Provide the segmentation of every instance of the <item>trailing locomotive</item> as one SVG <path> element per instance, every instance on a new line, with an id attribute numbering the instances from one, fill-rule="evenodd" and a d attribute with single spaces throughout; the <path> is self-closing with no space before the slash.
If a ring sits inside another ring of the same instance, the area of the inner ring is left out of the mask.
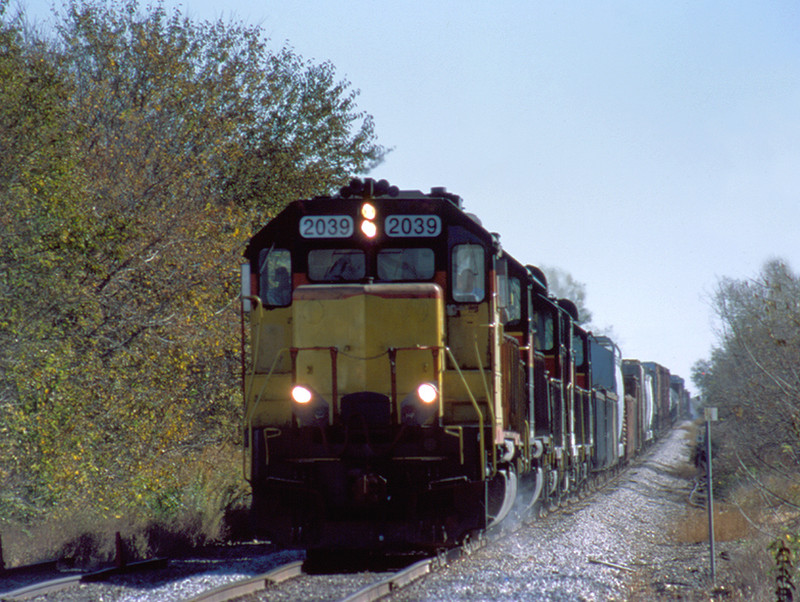
<path id="1" fill-rule="evenodd" d="M 485 230 L 475 217 L 463 211 L 461 199 L 443 189 L 404 191 L 370 180 L 355 180 L 336 196 L 293 201 L 248 242 L 242 273 L 243 309 L 250 316 L 244 380 L 245 473 L 252 486 L 254 527 L 282 545 L 313 549 L 428 550 L 457 545 L 469 535 L 503 519 L 515 505 L 556 505 L 636 453 L 657 423 L 645 425 L 640 391 L 625 396 L 620 350 L 608 339 L 596 338 L 577 325 L 577 309 L 570 300 L 550 298 L 542 271 L 519 262 L 502 250 L 498 236 Z"/>

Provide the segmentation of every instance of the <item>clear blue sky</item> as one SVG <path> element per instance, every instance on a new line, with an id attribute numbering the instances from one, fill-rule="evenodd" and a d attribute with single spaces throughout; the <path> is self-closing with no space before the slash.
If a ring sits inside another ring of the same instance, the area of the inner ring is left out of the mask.
<path id="1" fill-rule="evenodd" d="M 612 327 L 625 356 L 659 362 L 688 380 L 692 363 L 707 356 L 714 340 L 710 298 L 720 277 L 754 277 L 768 258 L 781 257 L 800 270 L 800 5 L 796 0 L 746 1 L 493 1 L 308 1 L 186 0 L 165 3 L 199 19 L 234 19 L 261 26 L 276 48 L 288 41 L 304 58 L 333 62 L 339 75 L 361 91 L 358 107 L 374 116 L 379 142 L 394 149 L 373 175 L 409 190 L 443 186 L 465 198 L 466 208 L 480 217 L 486 227 L 501 234 L 505 249 L 523 262 L 561 267 L 587 286 L 587 303 L 599 327 Z M 27 0 L 29 16 L 46 18 L 50 0 Z"/>

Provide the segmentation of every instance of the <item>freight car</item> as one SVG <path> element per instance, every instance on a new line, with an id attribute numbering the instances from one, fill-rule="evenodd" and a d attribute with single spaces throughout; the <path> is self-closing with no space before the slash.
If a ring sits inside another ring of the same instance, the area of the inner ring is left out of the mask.
<path id="1" fill-rule="evenodd" d="M 652 375 L 646 371 L 643 365 L 639 360 L 631 359 L 624 359 L 623 364 L 623 370 L 626 394 L 632 396 L 638 409 L 637 435 L 638 441 L 637 450 L 651 444 L 654 440 L 657 429 L 656 410 L 657 389 Z"/>
<path id="2" fill-rule="evenodd" d="M 645 373 L 650 375 L 653 381 L 654 403 L 654 427 L 656 432 L 656 436 L 660 436 L 672 426 L 673 422 L 671 408 L 671 374 L 667 368 L 655 362 L 643 362 L 643 366 Z"/>
<path id="3" fill-rule="evenodd" d="M 628 457 L 625 401 L 619 349 L 609 340 L 594 337 L 579 326 L 577 310 L 572 301 L 550 297 L 543 272 L 513 259 L 476 217 L 465 212 L 460 198 L 440 188 L 429 192 L 405 191 L 370 179 L 353 181 L 336 195 L 292 202 L 249 240 L 242 269 L 242 297 L 250 328 L 243 327 L 244 453 L 246 478 L 251 482 L 253 526 L 280 544 L 311 549 L 430 550 L 452 546 L 507 516 L 514 506 L 556 506 Z M 636 432 L 652 428 L 640 423 Z"/>
<path id="4" fill-rule="evenodd" d="M 670 407 L 671 419 L 673 424 L 680 418 L 688 419 L 690 416 L 690 397 L 685 385 L 684 379 L 676 375 L 671 375 L 670 379 L 671 399 L 671 409 Z"/>

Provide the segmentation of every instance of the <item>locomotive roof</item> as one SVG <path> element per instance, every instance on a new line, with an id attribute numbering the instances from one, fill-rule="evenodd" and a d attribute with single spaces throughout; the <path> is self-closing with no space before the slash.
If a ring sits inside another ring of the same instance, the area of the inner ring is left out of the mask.
<path id="1" fill-rule="evenodd" d="M 296 225 L 304 215 L 344 214 L 356 216 L 363 202 L 379 202 L 385 210 L 396 203 L 399 208 L 402 204 L 402 212 L 411 213 L 415 212 L 435 214 L 440 216 L 444 222 L 461 226 L 471 231 L 487 244 L 492 244 L 494 238 L 480 223 L 476 217 L 463 211 L 460 197 L 448 192 L 443 188 L 433 188 L 429 194 L 418 190 L 391 191 L 395 194 L 383 194 L 372 197 L 352 196 L 323 196 L 293 201 L 252 236 L 244 252 L 244 256 L 251 260 L 257 255 L 259 250 L 275 241 L 293 239 L 296 235 Z"/>

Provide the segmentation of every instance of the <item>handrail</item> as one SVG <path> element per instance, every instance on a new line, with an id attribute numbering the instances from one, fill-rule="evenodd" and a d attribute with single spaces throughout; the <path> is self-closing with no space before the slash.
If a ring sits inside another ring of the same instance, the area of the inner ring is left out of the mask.
<path id="1" fill-rule="evenodd" d="M 463 426 L 459 425 L 444 426 L 444 433 L 447 435 L 457 437 L 459 440 L 459 450 L 460 464 L 463 465 L 464 463 L 464 453 L 463 430 Z"/>
<path id="2" fill-rule="evenodd" d="M 390 359 L 399 351 L 431 351 L 434 364 L 433 372 L 435 376 L 447 368 L 446 364 L 439 365 L 439 354 L 443 349 L 449 357 L 465 389 L 478 420 L 480 469 L 481 480 L 485 480 L 487 476 L 483 463 L 486 450 L 485 417 L 451 349 L 447 346 L 418 345 L 411 347 L 399 347 L 388 349 Z M 335 347 L 283 347 L 277 351 L 257 396 L 253 400 L 243 418 L 244 426 L 247 431 L 247 436 L 251 436 L 253 416 L 262 399 L 263 394 L 283 355 L 288 352 L 292 356 L 292 378 L 295 379 L 295 360 L 297 352 L 304 351 L 329 349 L 333 355 L 339 350 Z M 254 358 L 249 376 L 245 384 L 246 402 L 252 397 L 256 374 L 256 362 Z M 493 429 L 495 417 L 492 395 L 489 390 L 482 364 L 480 368 L 486 391 L 489 411 Z M 253 350 L 259 348 L 261 329 L 257 329 L 252 346 Z M 335 390 L 337 378 L 336 361 L 332 359 L 332 381 Z M 496 454 L 492 453 L 492 477 L 497 473 L 497 461 Z M 259 297 L 246 297 L 255 302 L 257 312 L 262 309 Z M 243 470 L 246 476 L 246 454 L 243 447 Z M 461 440 L 463 436 L 452 431 L 446 434 L 458 436 Z M 396 392 L 394 392 L 393 406 L 397 403 Z M 460 450 L 461 463 L 463 463 L 463 450 Z M 440 404 L 444 402 L 440 397 Z M 389 367 L 394 372 L 393 366 Z"/>
<path id="3" fill-rule="evenodd" d="M 249 387 L 251 387 L 254 380 L 255 372 L 255 361 L 253 361 L 249 382 L 245 380 L 245 399 L 249 399 L 250 392 Z M 247 296 L 242 298 L 244 300 L 248 300 L 255 303 L 255 310 L 260 314 L 263 310 L 263 305 L 259 296 Z M 251 348 L 254 349 L 258 349 L 260 341 L 261 328 L 256 331 L 256 336 Z M 252 324 L 252 317 L 251 322 Z"/>
<path id="4" fill-rule="evenodd" d="M 461 370 L 450 348 L 446 346 L 444 347 L 465 387 L 467 393 L 474 409 L 478 417 L 479 427 L 479 456 L 481 464 L 480 468 L 481 480 L 485 480 L 485 470 L 483 464 L 485 453 L 485 444 L 484 421 L 483 415 Z M 496 473 L 496 458 L 493 467 L 492 477 Z"/>
<path id="5" fill-rule="evenodd" d="M 297 356 L 302 351 L 329 351 L 331 362 L 331 404 L 330 408 L 335 419 L 337 414 L 338 396 L 338 363 L 337 359 L 339 351 L 338 347 L 334 346 L 318 346 L 296 347 L 294 346 L 289 349 L 291 358 L 291 373 L 292 383 L 296 385 L 297 379 Z"/>
<path id="6" fill-rule="evenodd" d="M 479 368 L 487 398 L 487 403 L 493 427 L 494 428 L 495 419 L 494 406 L 494 399 L 493 394 L 490 390 L 486 377 L 486 370 L 484 369 L 480 355 L 480 351 L 478 347 L 477 338 L 474 339 L 474 343 L 476 354 L 476 358 Z"/>
<path id="7" fill-rule="evenodd" d="M 530 424 L 528 420 L 524 420 L 523 423 L 524 428 L 523 445 L 523 453 L 525 460 L 525 472 L 528 472 L 532 468 L 531 453 L 530 430 Z"/>
<path id="8" fill-rule="evenodd" d="M 489 410 L 490 418 L 492 426 L 492 440 L 494 444 L 494 434 L 496 427 L 496 421 L 494 407 L 494 399 L 493 395 L 490 391 L 482 361 L 476 336 L 473 342 L 475 347 L 476 357 L 487 398 L 487 406 Z M 497 454 L 492 452 L 492 477 L 497 473 Z"/>
<path id="9" fill-rule="evenodd" d="M 252 428 L 252 421 L 255 411 L 262 400 L 262 396 L 283 354 L 286 353 L 294 354 L 292 372 L 292 380 L 294 381 L 296 376 L 295 371 L 294 362 L 297 352 L 305 350 L 319 350 L 330 349 L 333 356 L 336 349 L 335 347 L 283 347 L 278 350 L 268 371 L 258 394 L 249 407 L 249 411 L 243 416 L 243 427 L 246 431 L 248 437 L 251 436 Z M 245 382 L 245 404 L 250 397 L 256 374 L 256 362 L 253 358 L 251 374 L 250 373 L 249 382 Z M 335 392 L 337 379 L 335 359 L 332 362 L 332 380 Z M 242 460 L 243 472 L 246 479 L 246 463 L 247 459 L 244 443 L 242 447 L 243 458 Z M 258 349 L 259 337 L 256 337 L 252 349 Z M 260 328 L 256 333 L 260 335 Z M 258 298 L 254 298 L 259 302 Z"/>
<path id="10" fill-rule="evenodd" d="M 256 408 L 260 401 L 267 384 L 283 354 L 288 352 L 292 357 L 292 374 L 293 382 L 296 378 L 296 357 L 299 352 L 306 351 L 321 351 L 328 350 L 331 354 L 331 374 L 333 390 L 333 397 L 332 402 L 335 406 L 338 401 L 338 374 L 336 356 L 341 353 L 349 358 L 354 356 L 343 353 L 335 346 L 309 346 L 307 347 L 283 347 L 278 350 L 257 397 L 251 406 L 245 421 L 249 423 Z M 430 351 L 434 364 L 433 368 L 434 378 L 438 378 L 440 371 L 439 354 L 443 347 L 439 346 L 419 345 L 411 347 L 393 347 L 373 358 L 354 358 L 358 359 L 375 359 L 387 353 L 391 360 L 394 353 L 401 351 Z M 256 374 L 256 362 L 254 361 L 245 390 L 246 398 L 250 398 Z M 257 349 L 259 341 L 256 337 L 252 348 Z M 393 378 L 395 378 L 394 367 L 390 366 Z M 392 404 L 397 402 L 395 391 Z"/>
<path id="11" fill-rule="evenodd" d="M 257 406 L 261 402 L 261 398 L 266 388 L 268 382 L 276 368 L 279 360 L 283 354 L 291 350 L 287 346 L 279 349 L 275 356 L 275 357 L 258 394 L 249 411 L 246 418 L 246 422 L 249 424 Z M 251 388 L 255 378 L 255 369 L 251 377 Z M 253 363 L 255 366 L 255 361 Z"/>
<path id="12" fill-rule="evenodd" d="M 255 401 L 250 405 L 250 409 L 243 417 L 243 426 L 247 437 L 251 437 L 252 429 L 252 419 L 256 408 L 261 401 L 261 398 L 282 354 L 289 349 L 284 347 L 278 350 L 268 373 Z M 247 481 L 246 467 L 247 455 L 243 439 L 242 453 L 243 455 L 242 461 L 243 475 Z M 250 386 L 246 388 L 246 392 L 245 405 L 249 397 L 249 392 L 255 379 L 255 361 L 253 361 L 253 370 L 250 381 Z"/>

